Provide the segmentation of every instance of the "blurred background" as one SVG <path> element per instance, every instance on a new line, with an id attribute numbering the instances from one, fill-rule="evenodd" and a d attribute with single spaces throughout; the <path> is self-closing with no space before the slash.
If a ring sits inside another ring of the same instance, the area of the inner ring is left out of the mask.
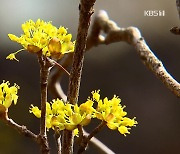
<path id="1" fill-rule="evenodd" d="M 123 42 L 107 45 L 102 45 L 92 49 L 86 53 L 85 58 L 81 85 L 79 102 L 84 102 L 90 94 L 91 90 L 101 89 L 101 96 L 104 97 L 112 98 L 114 94 L 118 95 L 122 100 L 122 104 L 126 106 L 126 110 L 130 118 L 137 116 L 138 126 L 131 129 L 131 134 L 125 137 L 121 135 L 116 131 L 105 129 L 96 136 L 117 154 L 129 153 L 140 154 L 165 154 L 180 153 L 180 104 L 179 99 L 170 92 L 141 62 L 134 48 Z M 19 50 L 22 47 L 16 43 L 9 40 L 7 34 L 11 33 L 19 36 L 22 32 L 21 28 L 21 24 L 27 20 L 31 19 L 36 20 L 40 18 L 46 21 L 51 21 L 57 28 L 61 25 L 67 27 L 73 35 L 73 39 L 76 38 L 78 22 L 78 10 L 79 0 L 0 0 L 0 43 L 0 81 L 4 80 L 8 80 L 12 83 L 17 83 L 21 88 L 19 91 L 19 100 L 17 105 L 10 108 L 9 116 L 18 123 L 26 126 L 35 133 L 39 133 L 39 120 L 28 112 L 30 104 L 34 104 L 39 106 L 40 101 L 39 72 L 39 68 L 36 56 L 24 51 L 16 56 L 20 62 L 4 60 L 9 53 Z M 139 28 L 147 43 L 154 52 L 157 57 L 161 60 L 168 71 L 173 77 L 180 81 L 180 45 L 179 43 L 180 37 L 170 33 L 169 29 L 174 26 L 179 26 L 180 22 L 178 16 L 175 4 L 175 0 L 127 0 L 97 0 L 95 7 L 95 15 L 98 10 L 104 10 L 108 12 L 110 19 L 114 20 L 120 27 L 135 26 Z M 33 141 L 20 135 L 14 130 L 8 127 L 0 121 L 0 154 L 10 154 L 14 153 L 39 154 L 39 148 Z M 165 17 L 144 17 L 144 10 L 165 10 Z M 55 154 L 55 148 L 52 134 L 52 130 L 48 134 L 50 138 L 51 152 Z M 68 77 L 64 76 L 63 83 L 63 87 L 66 92 Z M 98 122 L 92 122 L 92 124 L 86 128 L 90 132 Z M 92 153 L 91 148 L 85 153 Z M 99 153 L 95 150 L 94 153 Z"/>

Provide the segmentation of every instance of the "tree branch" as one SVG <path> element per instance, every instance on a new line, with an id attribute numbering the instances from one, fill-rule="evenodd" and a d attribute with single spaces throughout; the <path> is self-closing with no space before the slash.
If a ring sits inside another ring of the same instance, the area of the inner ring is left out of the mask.
<path id="1" fill-rule="evenodd" d="M 47 95 L 47 91 L 48 77 L 51 64 L 49 62 L 46 58 L 46 57 L 41 54 L 38 54 L 38 59 L 40 66 L 40 77 L 41 93 L 41 113 L 40 130 L 39 139 L 41 143 L 41 153 L 44 154 L 49 154 L 49 147 L 47 138 L 46 129 L 46 109 Z"/>
<path id="2" fill-rule="evenodd" d="M 72 67 L 70 75 L 68 91 L 67 97 L 67 101 L 72 104 L 76 104 L 78 100 L 80 83 L 82 70 L 84 57 L 85 47 L 86 49 L 86 43 L 89 25 L 90 25 L 90 20 L 91 16 L 93 13 L 93 6 L 96 0 L 80 0 L 79 10 L 79 23 L 77 36 L 75 50 L 73 60 Z M 73 138 L 72 131 L 65 130 L 63 133 L 62 146 L 62 153 L 65 154 L 70 154 L 74 151 L 72 150 Z"/>
<path id="3" fill-rule="evenodd" d="M 88 134 L 87 138 L 86 136 L 83 136 L 79 149 L 77 154 L 82 154 L 86 149 L 88 144 L 92 137 L 94 137 L 105 125 L 106 127 L 106 123 L 107 122 L 103 121 L 89 134 Z"/>
<path id="4" fill-rule="evenodd" d="M 180 35 L 180 28 L 176 26 L 177 27 L 172 27 L 170 30 L 173 34 L 178 35 Z M 180 0 L 176 0 L 176 5 L 178 13 L 179 18 L 180 20 Z"/>
<path id="5" fill-rule="evenodd" d="M 97 138 L 93 137 L 92 137 L 89 143 L 90 144 L 92 144 L 95 148 L 96 146 L 96 148 L 98 152 L 98 154 L 116 154 L 104 144 L 99 140 Z M 84 129 L 84 134 L 85 136 L 89 136 L 89 132 L 88 134 Z"/>
<path id="6" fill-rule="evenodd" d="M 111 43 L 117 42 L 124 41 L 128 43 L 133 46 L 136 49 L 137 53 L 142 61 L 147 67 L 149 69 L 162 81 L 166 87 L 172 91 L 175 96 L 180 97 L 180 84 L 167 72 L 162 63 L 154 54 L 151 50 L 146 43 L 139 30 L 135 27 L 121 28 L 116 25 L 116 23 L 109 19 L 108 14 L 104 11 L 100 11 L 96 17 L 95 17 L 91 32 L 88 38 L 87 45 L 87 49 L 89 49 L 100 44 L 105 44 L 107 45 Z M 103 37 L 100 33 L 102 30 L 106 35 L 106 37 Z"/>
<path id="7" fill-rule="evenodd" d="M 7 116 L 4 118 L 2 118 L 3 122 L 7 125 L 17 130 L 18 132 L 26 137 L 28 137 L 32 139 L 37 142 L 38 142 L 38 136 L 34 134 L 34 133 L 29 130 L 28 130 L 26 126 L 22 126 L 18 124 L 11 119 L 10 120 Z"/>
<path id="8" fill-rule="evenodd" d="M 176 0 L 176 5 L 179 17 L 180 20 L 180 0 Z"/>
<path id="9" fill-rule="evenodd" d="M 56 144 L 57 150 L 57 154 L 61 154 L 61 134 L 60 133 L 55 131 L 54 136 Z"/>

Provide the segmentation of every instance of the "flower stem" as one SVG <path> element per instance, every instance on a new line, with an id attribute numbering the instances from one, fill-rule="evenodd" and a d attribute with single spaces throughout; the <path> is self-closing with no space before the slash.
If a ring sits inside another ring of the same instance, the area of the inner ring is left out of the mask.
<path id="1" fill-rule="evenodd" d="M 38 58 L 40 66 L 40 77 L 41 93 L 41 113 L 40 128 L 40 132 L 39 136 L 41 145 L 41 153 L 44 154 L 49 154 L 49 147 L 47 139 L 46 128 L 46 110 L 47 94 L 47 84 L 49 73 L 50 66 L 46 58 L 46 57 L 41 54 L 38 54 Z"/>
<path id="2" fill-rule="evenodd" d="M 107 122 L 103 121 L 86 137 L 84 136 L 79 148 L 78 152 L 77 153 L 77 154 L 81 154 L 85 151 L 88 144 L 91 138 L 95 136 L 105 125 L 106 127 L 106 123 Z"/>

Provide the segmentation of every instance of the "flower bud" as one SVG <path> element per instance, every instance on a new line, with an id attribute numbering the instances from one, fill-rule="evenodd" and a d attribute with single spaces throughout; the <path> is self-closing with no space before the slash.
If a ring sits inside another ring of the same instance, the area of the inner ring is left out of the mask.
<path id="1" fill-rule="evenodd" d="M 28 45 L 27 48 L 28 51 L 32 53 L 36 53 L 40 51 L 41 49 L 39 47 L 32 45 Z"/>

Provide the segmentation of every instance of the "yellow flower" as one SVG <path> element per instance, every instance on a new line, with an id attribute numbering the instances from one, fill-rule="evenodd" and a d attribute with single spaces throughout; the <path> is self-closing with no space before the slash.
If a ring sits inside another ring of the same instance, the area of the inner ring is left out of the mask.
<path id="1" fill-rule="evenodd" d="M 6 58 L 6 59 L 20 61 L 15 57 L 15 53 L 13 53 L 9 54 Z"/>
<path id="2" fill-rule="evenodd" d="M 5 108 L 9 108 L 11 105 L 13 101 L 16 106 L 16 104 L 18 99 L 18 95 L 17 94 L 18 90 L 20 87 L 16 84 L 13 85 L 15 86 L 10 86 L 10 85 L 9 81 L 5 82 L 4 80 L 2 84 L 0 84 L 0 104 L 2 104 Z"/>
<path id="3" fill-rule="evenodd" d="M 93 108 L 93 104 L 94 102 L 93 101 L 88 99 L 85 103 L 83 103 L 79 106 L 81 114 L 85 113 L 88 114 L 93 114 L 93 112 L 97 111 Z"/>
<path id="4" fill-rule="evenodd" d="M 135 121 L 135 118 L 132 119 L 125 117 L 122 119 L 121 125 L 128 126 L 130 126 L 131 127 L 136 125 L 137 123 L 137 121 Z"/>
<path id="5" fill-rule="evenodd" d="M 41 116 L 41 110 L 38 110 L 40 109 L 36 106 L 33 106 L 32 103 L 29 111 L 29 112 L 34 114 L 37 118 L 40 118 Z"/>
<path id="6" fill-rule="evenodd" d="M 51 101 L 53 102 L 48 103 L 47 101 L 46 106 L 46 128 L 49 129 L 51 128 L 55 130 L 62 130 L 66 129 L 69 130 L 73 130 L 77 128 L 77 124 L 78 125 L 84 126 L 90 123 L 92 116 L 92 115 L 95 110 L 92 106 L 93 104 L 93 102 L 89 100 L 79 106 L 77 104 L 75 105 L 70 104 L 66 103 L 61 100 L 57 99 L 55 101 L 55 99 Z M 31 105 L 30 109 L 30 113 L 33 113 L 36 117 L 40 118 L 41 116 L 41 111 L 38 107 Z"/>
<path id="7" fill-rule="evenodd" d="M 127 128 L 126 126 L 120 126 L 118 129 L 119 132 L 125 136 L 127 135 L 125 134 L 129 134 L 131 133 L 127 130 L 131 128 Z"/>
<path id="8" fill-rule="evenodd" d="M 100 97 L 99 90 L 97 91 L 93 91 L 92 94 L 92 100 L 93 100 L 97 102 L 97 106 L 95 114 L 96 118 L 106 122 L 106 124 L 110 129 L 114 130 L 118 129 L 121 134 L 125 135 L 131 133 L 127 130 L 131 128 L 129 127 L 136 126 L 137 122 L 136 120 L 135 122 L 135 118 L 131 119 L 127 117 L 125 117 L 127 114 L 128 113 L 124 111 L 125 106 L 123 106 L 119 103 L 121 103 L 121 99 L 118 96 L 114 95 L 115 96 L 111 99 L 108 99 L 106 96 L 104 99 L 100 99 Z"/>
<path id="9" fill-rule="evenodd" d="M 92 91 L 92 98 L 89 97 L 86 102 L 78 106 L 78 104 L 73 105 L 68 103 L 66 103 L 61 100 L 57 99 L 52 100 L 52 102 L 46 104 L 46 125 L 47 129 L 51 128 L 55 130 L 65 130 L 63 129 L 74 131 L 75 134 L 77 134 L 77 127 L 78 125 L 82 126 L 86 126 L 90 123 L 92 118 L 96 118 L 100 120 L 105 122 L 108 128 L 112 130 L 117 130 L 117 128 L 119 132 L 125 136 L 130 133 L 129 131 L 131 126 L 136 126 L 137 122 L 135 118 L 131 119 L 127 117 L 126 118 L 127 112 L 124 111 L 125 106 L 120 105 L 121 101 L 121 100 L 118 96 L 114 95 L 113 99 L 108 99 L 106 96 L 104 99 L 100 99 L 100 90 L 94 91 Z M 37 107 L 32 106 L 30 110 L 30 112 L 34 114 L 37 117 L 39 117 L 40 111 Z M 96 108 L 95 110 L 94 105 L 95 103 Z M 62 32 L 66 34 L 66 31 Z"/>
<path id="10" fill-rule="evenodd" d="M 100 90 L 95 91 L 97 90 L 93 91 L 92 92 L 91 91 L 93 100 L 94 100 L 98 102 L 100 98 L 100 93 L 99 95 Z"/>
<path id="11" fill-rule="evenodd" d="M 43 20 L 39 19 L 35 22 L 31 20 L 27 21 L 23 24 L 22 25 L 22 29 L 24 33 L 19 37 L 16 36 L 12 34 L 8 34 L 8 35 L 11 40 L 16 42 L 22 45 L 24 49 L 30 51 L 28 52 L 35 53 L 42 52 L 43 55 L 57 59 L 60 59 L 63 55 L 67 53 L 74 52 L 74 49 L 75 41 L 73 42 L 71 41 L 72 37 L 72 35 L 67 33 L 67 29 L 61 26 L 62 27 L 57 28 L 53 26 L 51 22 L 44 22 Z M 14 60 L 12 59 L 18 60 L 14 57 L 16 53 L 18 52 L 10 54 L 7 58 L 7 59 Z"/>
<path id="12" fill-rule="evenodd" d="M 83 109 L 82 111 L 82 106 L 86 103 L 82 103 L 80 107 L 76 104 L 74 105 L 66 104 L 67 108 L 65 109 L 68 110 L 64 112 L 66 112 L 66 118 L 67 120 L 65 124 L 66 129 L 71 130 L 75 129 L 77 126 L 78 125 L 84 126 L 89 124 L 91 120 L 92 115 L 91 117 L 92 112 L 90 113 L 89 114 L 89 110 L 84 111 L 86 110 Z"/>
<path id="13" fill-rule="evenodd" d="M 79 131 L 76 127 L 76 130 L 75 128 L 73 132 L 74 136 L 79 137 Z"/>

